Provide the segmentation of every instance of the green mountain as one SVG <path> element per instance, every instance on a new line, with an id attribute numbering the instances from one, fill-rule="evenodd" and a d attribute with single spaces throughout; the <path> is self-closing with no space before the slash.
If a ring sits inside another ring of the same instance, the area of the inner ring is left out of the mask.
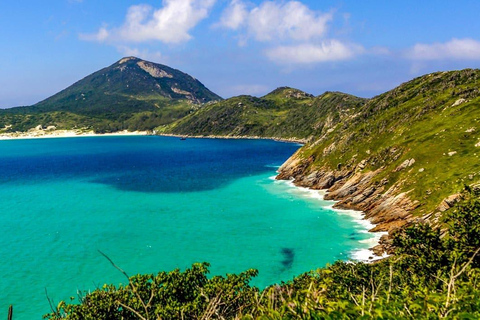
<path id="1" fill-rule="evenodd" d="M 160 132 L 182 135 L 192 135 L 207 136 L 211 135 L 226 136 L 249 136 L 270 137 L 288 139 L 304 140 L 318 136 L 324 128 L 332 123 L 346 120 L 354 111 L 365 103 L 366 99 L 360 98 L 337 92 L 328 92 L 316 97 L 293 88 L 281 87 L 263 97 L 241 96 L 235 97 L 205 106 L 194 113 L 168 126 L 156 128 Z"/>
<path id="2" fill-rule="evenodd" d="M 174 121 L 186 115 L 203 103 L 222 99 L 209 90 L 200 82 L 194 78 L 176 69 L 131 57 L 122 59 L 110 66 L 88 76 L 51 97 L 32 106 L 8 109 L 1 112 L 0 125 L 9 126 L 11 131 L 24 131 L 38 125 L 47 126 L 51 125 L 61 128 L 69 129 L 73 127 L 88 127 L 98 131 L 116 131 L 125 129 L 136 130 L 151 130 L 156 126 Z"/>

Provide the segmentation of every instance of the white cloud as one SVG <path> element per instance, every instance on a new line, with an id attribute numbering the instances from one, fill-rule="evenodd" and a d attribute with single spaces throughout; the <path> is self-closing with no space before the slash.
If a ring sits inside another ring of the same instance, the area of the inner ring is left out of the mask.
<path id="1" fill-rule="evenodd" d="M 105 41 L 109 38 L 110 34 L 106 27 L 101 27 L 97 33 L 93 34 L 80 34 L 79 37 L 81 40 L 90 41 L 104 42 Z"/>
<path id="2" fill-rule="evenodd" d="M 155 9 L 152 7 L 144 4 L 131 6 L 128 10 L 124 24 L 120 27 L 109 30 L 105 27 L 100 28 L 98 32 L 94 34 L 81 34 L 80 39 L 85 40 L 104 42 L 144 42 L 154 40 L 160 41 L 166 43 L 180 43 L 190 40 L 192 37 L 189 33 L 198 23 L 207 17 L 211 8 L 217 0 L 163 0 L 163 7 L 159 9 Z"/>
<path id="3" fill-rule="evenodd" d="M 242 0 L 231 0 L 228 7 L 224 11 L 217 26 L 236 31 L 239 41 L 239 46 L 244 46 L 248 40 L 254 40 L 267 46 L 262 52 L 272 61 L 281 64 L 308 64 L 351 59 L 358 54 L 366 51 L 361 46 L 345 43 L 339 40 L 327 38 L 328 25 L 333 19 L 333 13 L 312 10 L 300 1 L 264 1 L 254 6 Z"/>
<path id="4" fill-rule="evenodd" d="M 310 39 L 324 36 L 326 32 L 328 22 L 332 20 L 333 16 L 331 13 L 323 13 L 311 10 L 299 1 L 278 2 L 270 1 L 266 1 L 248 11 L 245 3 L 240 0 L 232 0 L 229 7 L 223 13 L 219 25 L 224 27 L 235 30 L 245 29 L 244 32 L 258 41 L 265 42 L 277 40 L 295 40 L 305 41 Z"/>
<path id="5" fill-rule="evenodd" d="M 407 52 L 406 57 L 414 60 L 425 60 L 423 61 L 432 60 L 480 60 L 480 42 L 472 39 L 454 39 L 444 43 L 422 44 L 417 44 Z"/>
<path id="6" fill-rule="evenodd" d="M 232 0 L 229 7 L 226 8 L 221 17 L 218 25 L 227 28 L 231 29 L 236 30 L 245 23 L 248 13 L 246 6 L 241 0 Z"/>
<path id="7" fill-rule="evenodd" d="M 288 46 L 281 46 L 266 50 L 266 54 L 269 59 L 277 63 L 284 64 L 305 64 L 326 62 L 346 60 L 353 58 L 357 54 L 364 52 L 363 47 L 355 45 L 348 45 L 336 40 L 328 40 L 330 41 L 325 41 L 318 45 L 314 44 L 304 44 Z"/>

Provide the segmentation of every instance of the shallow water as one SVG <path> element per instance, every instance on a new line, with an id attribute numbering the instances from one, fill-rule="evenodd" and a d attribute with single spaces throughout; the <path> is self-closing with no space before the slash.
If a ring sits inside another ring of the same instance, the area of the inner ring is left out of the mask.
<path id="1" fill-rule="evenodd" d="M 253 267 L 259 270 L 259 275 L 252 283 L 261 287 L 281 281 L 286 281 L 303 272 L 323 266 L 338 259 L 348 259 L 354 249 L 367 247 L 365 240 L 371 238 L 351 215 L 338 213 L 327 208 L 332 202 L 323 201 L 318 193 L 293 187 L 287 182 L 272 179 L 278 166 L 297 150 L 299 145 L 262 140 L 180 139 L 167 137 L 86 137 L 82 138 L 0 141 L 0 252 L 3 262 L 0 266 L 0 316 L 7 313 L 8 305 L 14 304 L 14 319 L 39 319 L 50 310 L 44 289 L 54 302 L 76 295 L 77 290 L 92 290 L 104 283 L 124 283 L 125 279 L 97 250 L 102 251 L 130 275 L 189 267 L 194 262 L 211 262 L 211 275 L 240 272 Z"/>

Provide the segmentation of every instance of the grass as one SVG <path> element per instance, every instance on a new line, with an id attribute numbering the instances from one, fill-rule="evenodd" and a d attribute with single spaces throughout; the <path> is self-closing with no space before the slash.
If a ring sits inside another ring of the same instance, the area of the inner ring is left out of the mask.
<path id="1" fill-rule="evenodd" d="M 391 91 L 370 100 L 359 110 L 359 114 L 342 130 L 336 130 L 327 138 L 312 147 L 306 146 L 303 157 L 322 154 L 324 149 L 333 143 L 337 146 L 335 150 L 326 156 L 317 156 L 313 167 L 336 168 L 339 163 L 357 163 L 363 159 L 369 161 L 364 171 L 370 171 L 382 168 L 382 172 L 375 177 L 374 181 L 388 180 L 387 188 L 395 184 L 400 185 L 400 191 L 410 191 L 410 197 L 422 204 L 415 212 L 420 215 L 433 211 L 442 199 L 452 194 L 460 192 L 465 184 L 473 184 L 478 182 L 478 148 L 474 146 L 479 140 L 480 99 L 477 92 L 479 71 L 466 70 L 457 72 L 440 73 L 415 79 Z M 403 161 L 414 158 L 415 162 L 413 166 L 399 172 L 393 172 Z M 469 101 L 453 107 L 457 100 L 466 97 Z M 453 151 L 457 152 L 451 156 L 447 154 Z M 472 128 L 476 128 L 471 132 L 465 132 Z"/>

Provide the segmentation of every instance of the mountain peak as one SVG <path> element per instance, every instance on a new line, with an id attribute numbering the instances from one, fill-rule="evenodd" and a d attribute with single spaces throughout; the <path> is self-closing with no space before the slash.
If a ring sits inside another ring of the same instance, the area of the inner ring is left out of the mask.
<path id="1" fill-rule="evenodd" d="M 125 57 L 121 59 L 116 63 L 119 64 L 123 64 L 127 62 L 132 60 L 136 61 L 140 61 L 141 59 L 138 58 L 133 56 L 129 56 L 131 57 Z"/>
<path id="2" fill-rule="evenodd" d="M 141 109 L 148 110 L 157 108 L 154 101 L 159 100 L 170 102 L 185 101 L 195 104 L 205 103 L 214 100 L 222 100 L 219 96 L 207 89 L 201 82 L 189 75 L 171 67 L 147 61 L 132 56 L 123 58 L 115 63 L 88 76 L 55 95 L 37 104 L 38 109 L 44 111 L 67 111 L 87 113 L 104 112 L 116 112 L 120 110 L 114 106 L 123 105 L 122 110 L 128 109 L 132 112 L 140 111 L 137 106 L 142 105 Z M 148 101 L 152 102 L 149 107 Z"/>
<path id="3" fill-rule="evenodd" d="M 303 99 L 310 98 L 314 97 L 314 96 L 298 89 L 293 88 L 284 86 L 286 87 L 280 87 L 274 90 L 268 94 L 263 97 L 266 98 L 286 98 Z"/>

